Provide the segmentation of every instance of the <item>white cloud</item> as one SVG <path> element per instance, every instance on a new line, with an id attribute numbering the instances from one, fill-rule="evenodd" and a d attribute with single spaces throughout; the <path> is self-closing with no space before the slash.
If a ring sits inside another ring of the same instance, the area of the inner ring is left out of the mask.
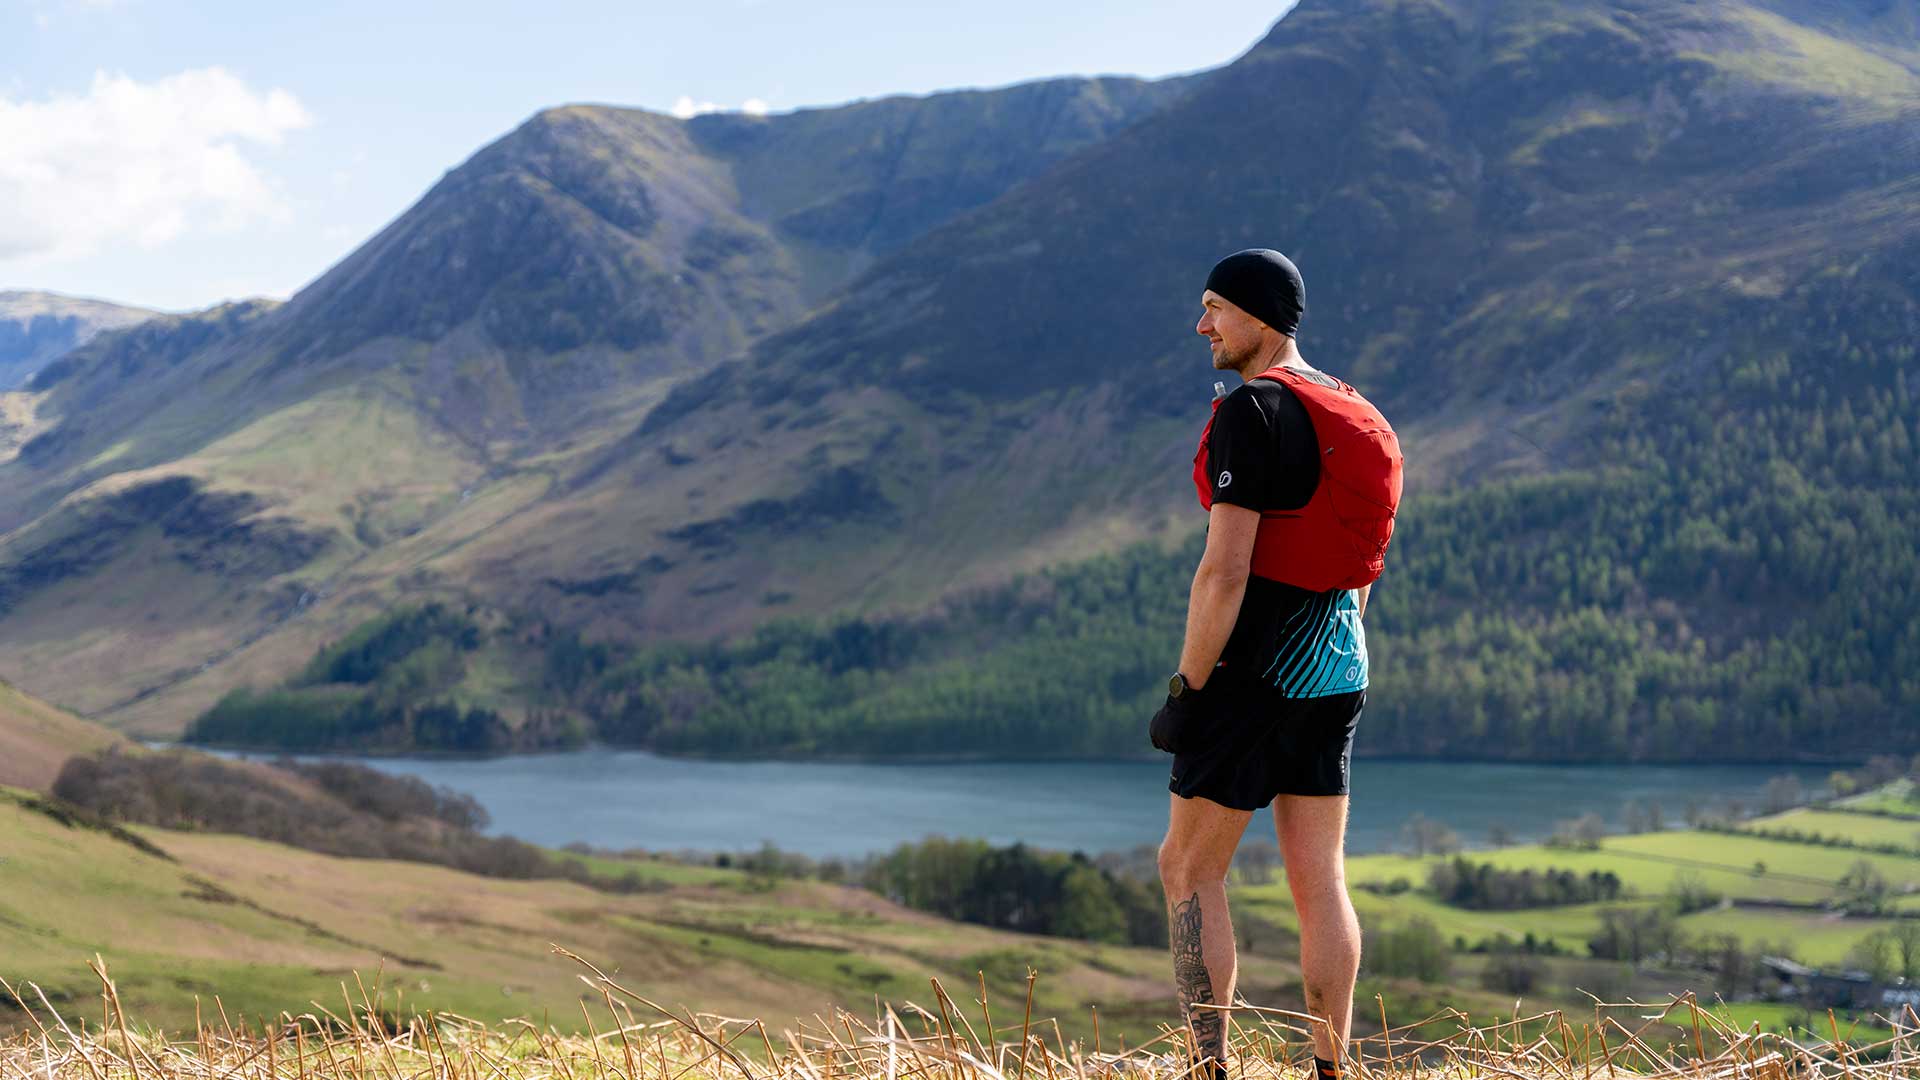
<path id="1" fill-rule="evenodd" d="M 0 100 L 0 258 L 34 255 L 76 257 L 114 243 L 131 242 L 152 248 L 194 228 L 232 229 L 284 217 L 286 209 L 272 182 L 247 155 L 254 147 L 279 145 L 285 133 L 309 126 L 312 117 L 290 93 L 277 89 L 258 94 L 232 74 L 218 67 L 188 71 L 145 83 L 123 76 L 97 72 L 87 93 L 36 100 Z"/>
<path id="2" fill-rule="evenodd" d="M 766 101 L 758 98 L 749 98 L 737 107 L 730 107 L 707 101 L 696 101 L 689 96 L 681 95 L 669 110 L 674 117 L 686 119 L 699 115 L 717 112 L 734 111 L 757 116 L 765 115 L 770 107 Z"/>

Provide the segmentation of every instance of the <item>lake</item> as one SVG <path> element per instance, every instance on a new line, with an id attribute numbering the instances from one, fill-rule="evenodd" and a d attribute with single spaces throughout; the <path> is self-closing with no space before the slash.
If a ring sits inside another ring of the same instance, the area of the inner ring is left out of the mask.
<path id="1" fill-rule="evenodd" d="M 577 840 L 608 849 L 739 851 L 771 841 L 783 849 L 817 857 L 863 855 L 936 834 L 1091 853 L 1159 843 L 1168 818 L 1167 761 L 923 764 L 689 760 L 630 750 L 592 750 L 486 759 L 351 759 L 473 795 L 493 818 L 489 831 L 555 847 Z M 1593 812 L 1618 828 L 1628 805 L 1649 800 L 1659 803 L 1669 824 L 1680 824 L 1689 801 L 1715 810 L 1731 799 L 1754 808 L 1768 779 L 1789 772 L 1810 790 L 1822 785 L 1827 769 L 1783 766 L 1572 766 L 1358 759 L 1354 765 L 1349 851 L 1384 851 L 1398 844 L 1402 826 L 1416 811 L 1452 827 L 1471 846 L 1484 846 L 1490 826 L 1503 826 L 1521 841 L 1545 838 L 1557 822 Z M 1247 834 L 1272 840 L 1271 814 L 1262 810 Z"/>

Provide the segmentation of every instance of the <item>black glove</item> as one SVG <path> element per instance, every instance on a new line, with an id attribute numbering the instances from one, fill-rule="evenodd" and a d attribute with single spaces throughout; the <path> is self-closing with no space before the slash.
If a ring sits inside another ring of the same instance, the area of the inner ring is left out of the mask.
<path id="1" fill-rule="evenodd" d="M 1177 698 L 1170 695 L 1151 720 L 1149 727 L 1149 734 L 1152 744 L 1161 751 L 1177 754 L 1187 751 L 1197 744 L 1197 737 L 1203 733 L 1212 703 L 1207 691 L 1189 687 Z"/>

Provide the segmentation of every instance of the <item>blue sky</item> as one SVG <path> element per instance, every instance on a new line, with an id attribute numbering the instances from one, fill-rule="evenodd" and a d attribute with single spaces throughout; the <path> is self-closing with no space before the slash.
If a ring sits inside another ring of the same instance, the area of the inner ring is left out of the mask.
<path id="1" fill-rule="evenodd" d="M 671 111 L 678 105 L 784 109 L 967 86 L 993 86 L 1062 74 L 1165 75 L 1225 63 L 1261 37 L 1293 0 L 1215 0 L 1207 5 L 1135 0 L 1077 3 L 977 0 L 961 5 L 714 0 L 702 5 L 557 0 L 536 4 L 335 1 L 293 4 L 143 0 L 0 0 L 0 289 L 37 288 L 177 310 L 249 295 L 286 296 L 325 270 L 403 210 L 447 170 L 542 107 L 571 102 L 613 103 Z"/>

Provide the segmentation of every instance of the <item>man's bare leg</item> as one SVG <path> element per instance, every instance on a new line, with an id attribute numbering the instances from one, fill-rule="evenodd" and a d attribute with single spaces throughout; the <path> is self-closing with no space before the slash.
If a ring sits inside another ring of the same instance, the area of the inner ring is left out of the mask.
<path id="1" fill-rule="evenodd" d="M 1331 1032 L 1314 1024 L 1315 1056 L 1336 1063 L 1350 1036 L 1354 989 L 1360 960 L 1361 940 L 1358 922 L 1347 890 L 1344 869 L 1344 837 L 1349 799 L 1344 796 L 1280 796 L 1272 803 L 1278 841 L 1301 929 L 1301 960 L 1307 1011 L 1326 1020 Z"/>
<path id="2" fill-rule="evenodd" d="M 1234 850 L 1252 814 L 1219 805 L 1203 798 L 1185 799 L 1171 795 L 1169 831 L 1159 850 L 1159 869 L 1170 912 L 1170 934 L 1177 993 L 1188 1022 L 1199 1059 L 1219 1062 L 1218 1069 L 1201 1071 L 1203 1078 L 1224 1071 L 1226 1015 L 1218 1010 L 1190 1008 L 1199 1004 L 1232 1004 L 1236 976 L 1236 952 L 1224 885 Z"/>

